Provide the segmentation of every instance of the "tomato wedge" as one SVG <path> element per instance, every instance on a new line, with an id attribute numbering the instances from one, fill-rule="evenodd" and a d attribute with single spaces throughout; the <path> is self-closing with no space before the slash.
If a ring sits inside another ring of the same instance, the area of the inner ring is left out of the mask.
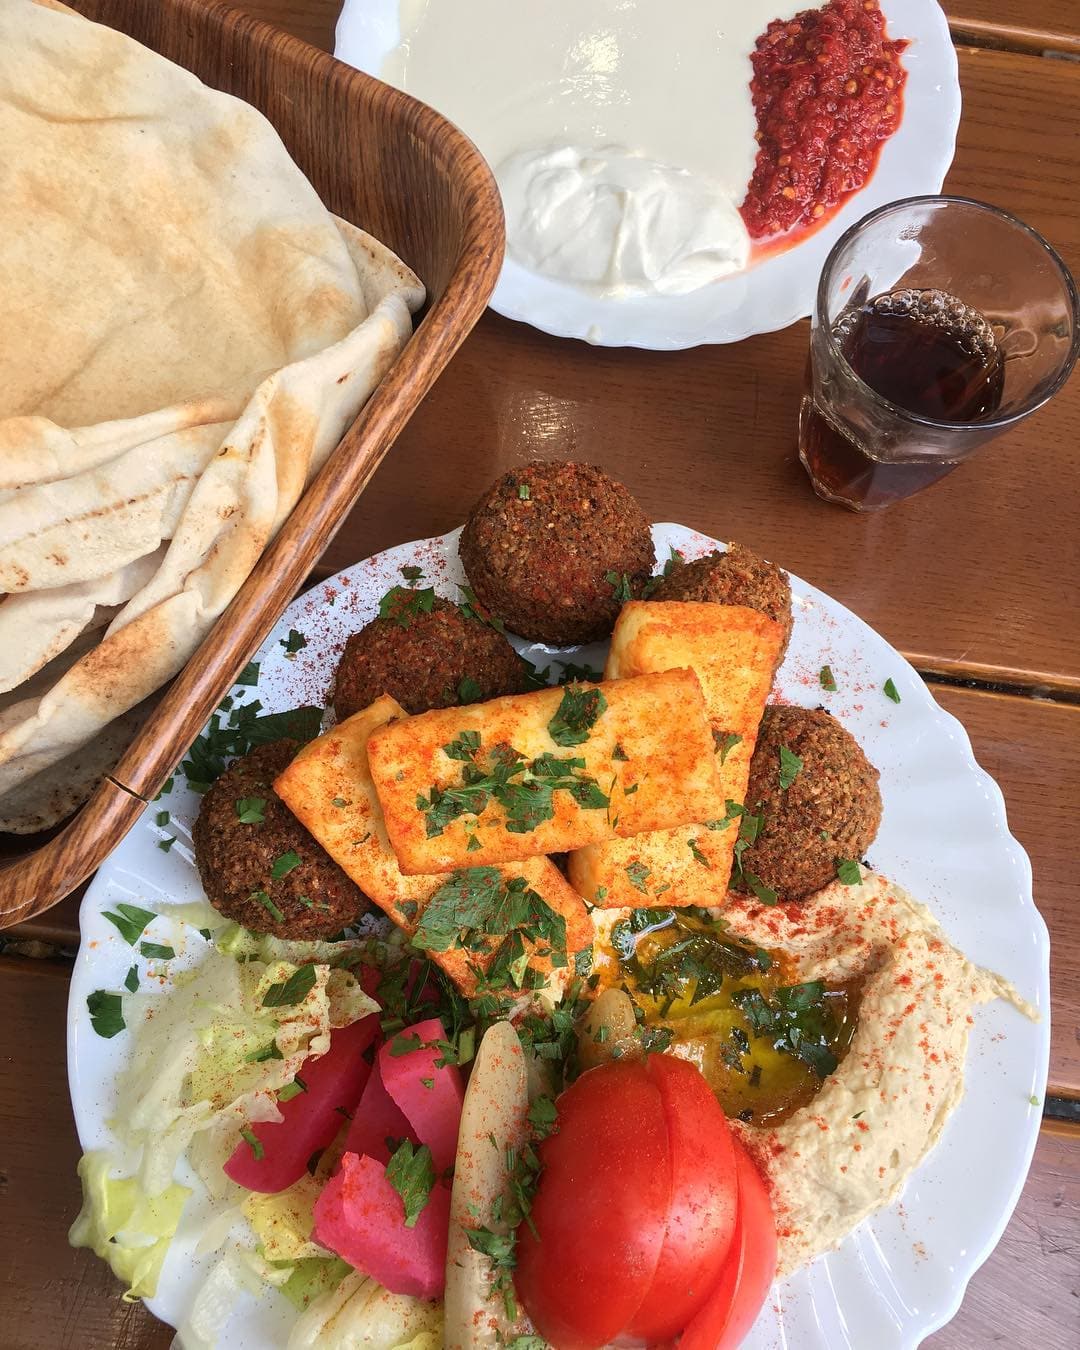
<path id="1" fill-rule="evenodd" d="M 558 1131 L 538 1146 L 543 1167 L 531 1214 L 536 1236 L 526 1222 L 518 1229 L 516 1280 L 519 1297 L 538 1333 L 560 1350 L 597 1350 L 622 1333 L 643 1301 L 653 1280 L 665 1237 L 671 1192 L 671 1169 L 666 1118 L 661 1093 L 643 1061 L 617 1061 L 589 1070 L 558 1098 Z"/>
<path id="2" fill-rule="evenodd" d="M 672 1170 L 672 1190 L 664 1242 L 651 1287 L 626 1330 L 650 1346 L 669 1338 L 686 1326 L 707 1300 L 724 1266 L 735 1230 L 738 1191 L 733 1143 L 725 1113 L 697 1067 L 675 1056 L 653 1054 L 646 1061 L 649 1074 L 660 1091 L 667 1123 Z"/>
<path id="3" fill-rule="evenodd" d="M 766 1186 L 756 1166 L 740 1142 L 733 1139 L 738 1189 L 738 1215 L 729 1256 L 718 1281 L 702 1307 L 677 1340 L 677 1350 L 736 1350 L 751 1328 L 767 1296 L 775 1273 L 777 1249 L 774 1219 Z"/>

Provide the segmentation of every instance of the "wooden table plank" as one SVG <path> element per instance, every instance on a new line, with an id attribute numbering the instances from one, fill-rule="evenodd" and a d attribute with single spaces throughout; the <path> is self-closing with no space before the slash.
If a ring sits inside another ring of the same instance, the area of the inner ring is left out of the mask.
<path id="1" fill-rule="evenodd" d="M 5 1259 L 0 1265 L 0 1306 L 5 1311 L 0 1343 L 8 1350 L 168 1350 L 172 1334 L 139 1305 L 126 1305 L 105 1266 L 89 1253 L 68 1248 L 65 1234 L 79 1207 L 75 1169 L 79 1151 L 65 1094 L 64 1033 L 67 981 L 56 967 L 0 960 L 0 987 L 4 992 L 5 1032 L 0 1080 L 0 1196 L 4 1201 Z M 1076 1344 L 1078 1304 L 1064 1295 L 1075 1275 L 1074 1256 L 1080 1237 L 1080 1132 L 1061 1137 L 1043 1132 L 1027 1187 L 997 1252 L 975 1278 L 958 1320 L 926 1342 L 936 1350 L 986 1350 L 990 1346 L 1038 1345 L 1041 1350 L 1063 1350 Z"/>

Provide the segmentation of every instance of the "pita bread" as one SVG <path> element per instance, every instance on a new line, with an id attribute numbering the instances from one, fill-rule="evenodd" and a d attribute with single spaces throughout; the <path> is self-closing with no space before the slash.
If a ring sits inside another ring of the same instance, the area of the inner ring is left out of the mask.
<path id="1" fill-rule="evenodd" d="M 22 815 L 40 823 L 50 812 L 32 801 L 35 778 L 48 802 L 57 796 L 41 775 L 143 701 L 180 670 L 227 604 L 408 339 L 425 291 L 415 275 L 378 241 L 329 214 L 262 115 L 124 36 L 52 4 L 6 0 L 0 7 L 0 327 L 20 338 L 0 348 L 0 821 L 8 829 Z"/>

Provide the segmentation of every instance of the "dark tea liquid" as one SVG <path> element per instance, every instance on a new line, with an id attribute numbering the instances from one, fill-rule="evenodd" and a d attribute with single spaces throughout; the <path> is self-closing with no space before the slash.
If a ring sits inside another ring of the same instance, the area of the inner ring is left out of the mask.
<path id="1" fill-rule="evenodd" d="M 967 423 L 993 414 L 1000 405 L 1004 383 L 1004 364 L 990 325 L 980 313 L 944 291 L 899 290 L 873 298 L 841 314 L 833 332 L 848 364 L 872 389 L 902 409 L 941 422 Z M 947 475 L 956 465 L 937 456 L 903 462 L 876 460 L 872 446 L 852 438 L 823 413 L 807 394 L 800 415 L 800 453 L 816 485 L 826 495 L 865 509 L 880 507 L 907 496 Z"/>

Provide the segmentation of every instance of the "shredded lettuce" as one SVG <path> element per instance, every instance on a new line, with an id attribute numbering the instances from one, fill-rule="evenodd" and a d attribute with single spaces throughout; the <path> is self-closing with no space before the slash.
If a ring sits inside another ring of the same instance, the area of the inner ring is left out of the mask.
<path id="1" fill-rule="evenodd" d="M 127 1066 L 118 1083 L 115 1115 L 110 1125 L 119 1147 L 87 1155 L 79 1166 L 85 1204 L 69 1235 L 74 1246 L 90 1246 L 130 1283 L 131 1297 L 152 1295 L 188 1190 L 173 1183 L 175 1166 L 191 1145 L 201 1175 L 216 1182 L 209 1189 L 215 1199 L 240 1192 L 222 1181 L 219 1164 L 233 1146 L 240 1129 L 249 1123 L 281 1119 L 275 1093 L 298 1074 L 306 1057 L 326 1052 L 330 1032 L 378 1009 L 349 970 L 331 968 L 308 950 L 291 953 L 314 965 L 314 977 L 306 994 L 297 1002 L 263 1006 L 270 986 L 287 983 L 300 967 L 267 947 L 239 961 L 210 944 L 200 965 L 175 976 L 167 994 L 139 993 L 124 996 L 124 1016 L 134 1042 Z M 263 1058 L 258 1053 L 273 1041 L 282 1058 Z M 218 1277 L 226 1283 L 238 1277 L 234 1271 Z"/>
<path id="2" fill-rule="evenodd" d="M 287 1350 L 401 1350 L 438 1350 L 442 1343 L 443 1312 L 441 1303 L 430 1302 L 390 1292 L 362 1273 L 355 1270 L 333 1291 L 318 1298 L 299 1317 L 289 1338 Z"/>
<path id="3" fill-rule="evenodd" d="M 335 1289 L 353 1270 L 347 1263 L 334 1255 L 325 1257 L 302 1259 L 288 1264 L 289 1277 L 279 1290 L 302 1312 L 317 1298 Z"/>
<path id="4" fill-rule="evenodd" d="M 115 1275 L 129 1285 L 125 1298 L 132 1300 L 154 1294 L 169 1245 L 176 1231 L 184 1205 L 191 1191 L 175 1182 L 154 1196 L 147 1196 L 134 1179 L 110 1177 L 112 1159 L 106 1151 L 94 1151 L 83 1156 L 77 1169 L 83 1187 L 84 1205 L 70 1231 L 69 1240 L 73 1246 L 90 1248 L 111 1267 Z"/>
<path id="5" fill-rule="evenodd" d="M 314 1226 L 313 1207 L 322 1189 L 322 1181 L 305 1175 L 290 1188 L 275 1194 L 248 1193 L 242 1205 L 243 1212 L 260 1242 L 264 1256 L 271 1261 L 291 1261 L 327 1256 L 326 1250 L 310 1239 Z"/>

